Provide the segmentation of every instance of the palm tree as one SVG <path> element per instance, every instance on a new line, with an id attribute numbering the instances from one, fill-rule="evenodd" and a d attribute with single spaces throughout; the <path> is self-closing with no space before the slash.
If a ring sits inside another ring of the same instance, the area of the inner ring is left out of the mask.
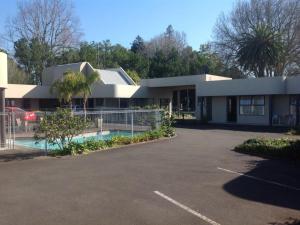
<path id="1" fill-rule="evenodd" d="M 278 67 L 283 50 L 283 44 L 281 40 L 281 35 L 273 31 L 269 26 L 263 25 L 259 25 L 253 29 L 252 32 L 243 34 L 241 38 L 239 39 L 238 44 L 237 58 L 241 66 L 246 70 L 253 71 L 256 77 L 271 76 L 276 71 L 276 67 Z"/>
<path id="2" fill-rule="evenodd" d="M 78 94 L 78 90 L 79 80 L 77 74 L 74 72 L 69 70 L 64 73 L 62 78 L 57 80 L 51 85 L 50 89 L 50 93 L 52 94 L 56 94 L 60 102 L 60 103 L 64 102 L 68 104 L 72 110 L 72 98 L 76 95 Z"/>
<path id="3" fill-rule="evenodd" d="M 78 95 L 82 96 L 83 98 L 83 105 L 85 117 L 86 119 L 86 109 L 88 98 L 91 94 L 91 85 L 96 82 L 100 80 L 100 74 L 97 72 L 92 72 L 91 74 L 85 75 L 79 72 L 78 74 L 77 72 L 78 80 L 78 86 L 77 90 Z"/>

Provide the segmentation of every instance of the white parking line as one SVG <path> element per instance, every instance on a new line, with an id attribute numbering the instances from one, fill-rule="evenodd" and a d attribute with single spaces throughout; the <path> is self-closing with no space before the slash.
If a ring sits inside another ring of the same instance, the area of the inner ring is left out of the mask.
<path id="1" fill-rule="evenodd" d="M 242 173 L 237 172 L 230 170 L 219 167 L 216 168 L 219 170 L 220 170 L 230 173 L 237 174 L 241 176 L 243 176 L 256 180 L 270 184 L 276 185 L 282 187 L 293 190 L 300 191 L 300 188 L 295 187 L 279 183 L 274 181 L 268 180 L 261 178 L 249 175 Z"/>
<path id="2" fill-rule="evenodd" d="M 208 223 L 212 225 L 220 225 L 220 224 L 212 220 L 196 211 L 180 203 L 173 199 L 158 191 L 154 191 L 154 193 L 158 195 L 168 201 L 179 207 L 188 212 L 194 215 Z"/>

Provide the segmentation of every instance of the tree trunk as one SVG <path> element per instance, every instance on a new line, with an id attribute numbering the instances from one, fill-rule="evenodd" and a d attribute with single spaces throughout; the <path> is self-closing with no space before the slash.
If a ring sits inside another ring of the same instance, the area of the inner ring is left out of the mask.
<path id="1" fill-rule="evenodd" d="M 87 98 L 85 95 L 83 103 L 84 111 L 84 119 L 86 123 L 87 110 L 86 112 L 86 110 Z"/>
<path id="2" fill-rule="evenodd" d="M 264 77 L 264 73 L 265 67 L 264 65 L 259 65 L 258 72 L 258 77 Z"/>
<path id="3" fill-rule="evenodd" d="M 71 116 L 73 116 L 73 111 L 72 107 L 73 107 L 72 103 L 72 99 L 69 103 L 71 112 Z"/>

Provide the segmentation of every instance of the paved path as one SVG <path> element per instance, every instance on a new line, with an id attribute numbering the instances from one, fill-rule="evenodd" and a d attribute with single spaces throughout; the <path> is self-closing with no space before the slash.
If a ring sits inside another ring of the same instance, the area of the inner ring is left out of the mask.
<path id="1" fill-rule="evenodd" d="M 120 224 L 129 225 L 183 225 L 200 224 L 243 225 L 284 224 L 291 218 L 295 220 L 300 219 L 300 185 L 300 167 L 289 162 L 280 162 L 272 160 L 266 160 L 237 153 L 230 151 L 235 145 L 250 137 L 261 136 L 279 136 L 278 134 L 260 133 L 214 129 L 206 130 L 181 128 L 177 130 L 178 134 L 177 138 L 152 143 L 127 147 L 104 152 L 99 152 L 84 156 L 45 159 L 41 157 L 23 160 L 0 161 L 0 225 L 7 225 L 64 225 L 116 225 Z"/>

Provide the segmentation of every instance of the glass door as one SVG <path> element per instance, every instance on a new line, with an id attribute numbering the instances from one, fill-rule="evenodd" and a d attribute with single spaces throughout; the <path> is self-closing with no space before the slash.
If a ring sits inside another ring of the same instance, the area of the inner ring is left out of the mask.
<path id="1" fill-rule="evenodd" d="M 230 122 L 237 122 L 237 97 L 233 96 L 229 97 L 227 97 L 227 121 Z"/>

